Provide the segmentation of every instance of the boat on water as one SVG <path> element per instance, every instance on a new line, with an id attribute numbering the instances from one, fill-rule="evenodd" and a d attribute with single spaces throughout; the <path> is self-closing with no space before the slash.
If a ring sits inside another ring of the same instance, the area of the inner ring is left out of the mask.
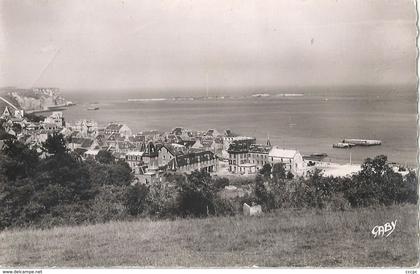
<path id="1" fill-rule="evenodd" d="M 320 161 L 329 156 L 328 155 L 327 153 L 314 153 L 309 155 L 305 155 L 304 154 L 303 159 L 307 160 Z"/>
<path id="2" fill-rule="evenodd" d="M 88 107 L 87 110 L 99 110 L 99 107 L 95 106 L 90 106 L 92 107 Z"/>
<path id="3" fill-rule="evenodd" d="M 333 143 L 333 148 L 350 148 L 356 145 L 348 143 L 335 143 L 334 145 Z"/>
<path id="4" fill-rule="evenodd" d="M 315 157 L 320 157 L 324 158 L 328 156 L 328 154 L 326 153 L 313 153 L 315 154 L 311 154 L 308 156 Z"/>

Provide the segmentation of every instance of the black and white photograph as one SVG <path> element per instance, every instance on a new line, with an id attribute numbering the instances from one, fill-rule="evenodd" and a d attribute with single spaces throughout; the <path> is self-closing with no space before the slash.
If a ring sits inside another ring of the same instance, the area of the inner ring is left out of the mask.
<path id="1" fill-rule="evenodd" d="M 419 262 L 418 149 L 418 3 L 413 0 L 16 0 L 0 0 L 0 269 L 3 274 L 38 274 L 67 269 L 76 272 L 92 269 L 278 269 L 393 269 L 405 274 L 416 274 Z"/>

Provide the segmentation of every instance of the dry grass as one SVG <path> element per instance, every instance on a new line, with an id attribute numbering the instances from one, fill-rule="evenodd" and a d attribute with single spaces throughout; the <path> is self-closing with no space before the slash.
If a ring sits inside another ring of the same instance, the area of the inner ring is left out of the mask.
<path id="1" fill-rule="evenodd" d="M 74 227 L 62 227 L 46 230 L 3 231 L 0 235 L 0 266 L 56 266 L 79 267 L 107 266 L 212 267 L 235 266 L 321 266 L 413 266 L 417 264 L 418 256 L 418 241 L 417 208 L 413 205 L 406 205 L 387 208 L 372 208 L 341 212 L 335 212 L 308 210 L 283 210 L 260 217 L 228 217 L 166 221 L 141 220 L 134 222 L 116 222 L 104 224 Z M 398 219 L 396 230 L 387 238 L 374 239 L 370 233 L 373 227 Z"/>

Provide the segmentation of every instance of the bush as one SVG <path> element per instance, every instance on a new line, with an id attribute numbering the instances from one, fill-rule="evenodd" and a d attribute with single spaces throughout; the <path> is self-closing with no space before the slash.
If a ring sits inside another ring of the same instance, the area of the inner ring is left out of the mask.
<path id="1" fill-rule="evenodd" d="M 178 203 L 181 216 L 190 216 L 201 217 L 215 214 L 215 206 L 214 202 L 217 192 L 215 188 L 212 180 L 210 174 L 204 171 L 194 171 L 189 175 L 187 175 L 187 180 L 182 182 L 178 186 L 178 190 L 179 194 L 178 199 Z"/>
<path id="2" fill-rule="evenodd" d="M 237 212 L 237 207 L 235 207 L 235 201 L 230 199 L 223 199 L 219 197 L 218 197 L 214 199 L 214 207 L 215 215 L 218 216 L 231 216 L 235 215 L 238 211 Z"/>
<path id="3" fill-rule="evenodd" d="M 349 210 L 351 207 L 350 203 L 349 202 L 345 197 L 343 193 L 335 193 L 337 194 L 333 195 L 329 201 L 325 203 L 325 209 L 327 210 L 336 211 L 340 210 L 341 211 Z"/>
<path id="4" fill-rule="evenodd" d="M 125 200 L 128 194 L 128 187 L 124 186 L 105 185 L 100 187 L 98 193 L 94 199 L 91 209 L 91 220 L 96 223 L 101 223 L 106 222 L 112 220 L 121 220 L 127 217 L 128 210 L 125 204 Z"/>
<path id="5" fill-rule="evenodd" d="M 137 185 L 129 186 L 126 193 L 125 201 L 125 205 L 127 208 L 129 214 L 133 216 L 135 216 L 139 215 L 145 210 L 146 206 L 146 198 L 148 194 L 149 190 L 148 187 L 142 184 L 135 184 Z"/>
<path id="6" fill-rule="evenodd" d="M 146 209 L 147 215 L 159 217 L 163 218 L 172 217 L 180 215 L 180 211 L 178 201 L 178 195 L 179 195 L 175 186 L 172 186 L 168 183 L 155 183 L 157 184 L 152 184 L 149 188 L 148 194 L 146 198 Z"/>
<path id="7" fill-rule="evenodd" d="M 229 186 L 229 179 L 225 178 L 219 178 L 219 177 L 213 180 L 215 181 L 213 182 L 215 189 L 219 190 L 223 189 L 227 186 Z"/>

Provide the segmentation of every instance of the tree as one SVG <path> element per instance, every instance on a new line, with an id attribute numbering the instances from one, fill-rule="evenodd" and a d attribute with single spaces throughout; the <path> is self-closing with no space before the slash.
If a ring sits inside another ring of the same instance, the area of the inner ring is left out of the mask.
<path id="1" fill-rule="evenodd" d="M 179 193 L 176 187 L 167 182 L 161 182 L 157 183 L 153 183 L 149 186 L 147 195 L 146 200 L 146 207 L 147 213 L 153 216 L 162 217 L 172 217 L 180 214 L 179 203 L 180 198 Z"/>
<path id="2" fill-rule="evenodd" d="M 265 164 L 259 172 L 262 175 L 266 178 L 269 178 L 270 177 L 272 168 L 270 164 Z"/>
<path id="3" fill-rule="evenodd" d="M 324 178 L 322 174 L 322 170 L 321 170 L 317 168 L 310 174 L 308 181 L 310 187 L 313 193 L 314 198 L 313 202 L 315 207 L 320 208 L 324 208 L 331 194 L 331 190 L 330 187 L 328 183 L 329 181 Z M 308 203 L 311 203 L 308 198 Z"/>
<path id="4" fill-rule="evenodd" d="M 121 160 L 115 163 L 107 164 L 101 164 L 95 161 L 91 160 L 87 160 L 85 163 L 89 171 L 90 177 L 94 186 L 97 187 L 105 185 L 116 185 L 120 186 L 124 185 L 127 186 L 131 184 L 134 180 L 134 176 L 130 167 L 126 162 Z"/>
<path id="5" fill-rule="evenodd" d="M 259 174 L 258 173 L 255 180 L 254 193 L 256 200 L 257 203 L 262 204 L 266 204 L 266 203 L 268 199 L 268 193 L 266 188 L 264 184 L 263 177 Z"/>
<path id="6" fill-rule="evenodd" d="M 113 164 L 109 165 L 109 173 L 112 181 L 114 185 L 130 185 L 134 179 L 134 176 L 130 167 L 127 162 L 123 161 L 124 160 L 120 160 Z"/>
<path id="7" fill-rule="evenodd" d="M 353 183 L 353 187 L 347 190 L 346 194 L 352 206 L 367 206 L 375 204 L 389 205 L 398 201 L 398 197 L 403 187 L 403 179 L 401 174 L 394 172 L 387 162 L 387 157 L 384 155 L 379 155 L 373 159 L 367 158 L 362 165 L 362 168 L 360 172 L 352 177 Z"/>
<path id="8" fill-rule="evenodd" d="M 138 184 L 130 186 L 129 186 L 127 191 L 126 206 L 129 214 L 135 216 L 140 215 L 138 214 L 142 213 L 146 206 L 146 198 L 149 191 L 148 187 L 142 184 Z"/>
<path id="9" fill-rule="evenodd" d="M 99 163 L 104 164 L 111 164 L 115 162 L 115 158 L 110 151 L 104 150 L 100 150 L 96 156 L 95 158 Z"/>
<path id="10" fill-rule="evenodd" d="M 24 222 L 28 223 L 32 221 L 32 217 L 27 219 L 21 217 L 24 210 L 30 203 L 31 198 L 34 192 L 33 186 L 33 180 L 30 178 L 19 178 L 15 180 L 10 180 L 1 174 L 0 175 L 0 229 L 10 226 L 24 223 Z"/>
<path id="11" fill-rule="evenodd" d="M 8 180 L 15 180 L 16 178 L 33 176 L 37 168 L 39 161 L 39 155 L 36 150 L 32 149 L 27 145 L 20 142 L 14 139 L 9 139 L 5 141 L 5 145 L 3 149 L 4 159 L 0 163 L 0 168 Z"/>
<path id="12" fill-rule="evenodd" d="M 404 177 L 403 186 L 399 196 L 399 202 L 406 202 L 414 204 L 417 204 L 418 200 L 418 193 L 417 191 L 418 181 L 416 173 L 413 171 L 411 171 Z"/>
<path id="13" fill-rule="evenodd" d="M 22 127 L 21 125 L 17 123 L 13 123 L 12 128 L 12 129 L 16 134 L 20 134 L 22 131 Z"/>
<path id="14" fill-rule="evenodd" d="M 198 217 L 202 216 L 206 216 L 215 213 L 214 201 L 215 197 L 215 191 L 212 180 L 210 174 L 204 171 L 193 171 L 191 174 L 187 175 L 187 180 L 179 183 L 181 184 L 178 186 L 179 196 L 179 203 L 180 211 L 183 216 L 189 216 L 189 215 Z"/>
<path id="15" fill-rule="evenodd" d="M 288 178 L 286 179 L 293 179 L 294 177 L 293 173 L 289 170 L 287 173 L 286 177 Z"/>
<path id="16" fill-rule="evenodd" d="M 223 189 L 227 186 L 229 186 L 229 179 L 224 177 L 220 178 L 220 177 L 217 178 L 213 180 L 214 184 L 213 182 L 215 188 L 219 190 L 222 189 Z"/>
<path id="17" fill-rule="evenodd" d="M 105 185 L 100 187 L 97 194 L 94 199 L 92 206 L 92 218 L 97 222 L 104 222 L 112 220 L 120 220 L 124 218 L 129 210 L 134 211 L 132 207 L 127 207 L 128 195 L 128 187 L 124 186 Z"/>
<path id="18" fill-rule="evenodd" d="M 285 179 L 286 177 L 286 171 L 284 167 L 284 164 L 280 163 L 275 163 L 272 168 L 272 171 L 271 171 L 273 178 L 278 179 Z"/>
<path id="19" fill-rule="evenodd" d="M 66 146 L 66 142 L 63 135 L 60 133 L 54 133 L 51 135 L 49 134 L 46 141 L 42 144 L 43 149 L 49 154 L 54 155 L 63 155 L 68 152 L 68 150 Z"/>
<path id="20" fill-rule="evenodd" d="M 0 129 L 0 140 L 7 140 L 16 139 L 16 136 L 13 135 L 8 133 L 4 130 Z"/>

